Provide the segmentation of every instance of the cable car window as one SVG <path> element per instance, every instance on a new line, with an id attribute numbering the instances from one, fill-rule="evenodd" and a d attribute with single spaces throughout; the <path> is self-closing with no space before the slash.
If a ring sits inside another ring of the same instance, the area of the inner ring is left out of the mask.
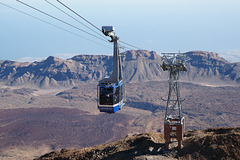
<path id="1" fill-rule="evenodd" d="M 114 91 L 114 104 L 120 103 L 119 102 L 119 86 L 115 88 Z"/>
<path id="2" fill-rule="evenodd" d="M 124 90 L 123 85 L 121 85 L 120 92 L 121 96 L 120 97 L 120 101 L 123 100 L 124 94 L 123 96 L 124 91 L 123 88 Z"/>
<path id="3" fill-rule="evenodd" d="M 108 88 L 100 87 L 100 105 L 113 105 L 113 88 Z"/>
<path id="4" fill-rule="evenodd" d="M 122 93 L 121 95 L 122 90 L 122 86 L 123 85 L 119 86 L 119 103 L 122 99 Z"/>

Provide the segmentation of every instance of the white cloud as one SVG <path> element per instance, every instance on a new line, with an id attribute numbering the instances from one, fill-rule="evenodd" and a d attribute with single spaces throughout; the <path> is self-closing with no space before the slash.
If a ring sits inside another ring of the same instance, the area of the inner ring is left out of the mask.
<path id="1" fill-rule="evenodd" d="M 219 53 L 221 56 L 222 57 L 229 61 L 230 62 L 240 62 L 240 49 L 233 49 L 235 50 L 231 50 L 223 51 Z"/>
<path id="2" fill-rule="evenodd" d="M 22 57 L 14 61 L 25 62 L 29 62 L 40 61 L 46 59 L 46 57 Z"/>
<path id="3" fill-rule="evenodd" d="M 92 54 L 86 53 L 58 53 L 54 54 L 54 56 L 62 59 L 68 59 L 73 57 L 77 55 L 112 55 L 112 53 L 105 54 L 97 53 L 90 53 Z"/>
<path id="4" fill-rule="evenodd" d="M 71 58 L 79 54 L 71 53 L 57 53 L 53 56 L 63 59 L 66 59 Z"/>
<path id="5" fill-rule="evenodd" d="M 20 58 L 15 60 L 15 61 L 22 62 L 31 62 L 45 60 L 48 58 L 46 57 L 22 57 Z M 65 60 L 73 57 L 77 55 L 81 55 L 80 54 L 72 53 L 57 53 L 52 56 L 60 58 L 62 59 L 66 59 Z M 103 55 L 101 54 L 94 54 L 97 55 Z M 86 55 L 88 55 L 87 52 Z M 105 54 L 108 55 L 110 54 Z"/>
<path id="6" fill-rule="evenodd" d="M 48 58 L 46 57 L 22 57 L 20 58 L 15 60 L 15 61 L 24 62 L 31 62 L 45 60 Z M 63 59 L 66 59 L 71 58 L 76 55 L 78 54 L 70 53 L 58 53 L 53 56 Z"/>

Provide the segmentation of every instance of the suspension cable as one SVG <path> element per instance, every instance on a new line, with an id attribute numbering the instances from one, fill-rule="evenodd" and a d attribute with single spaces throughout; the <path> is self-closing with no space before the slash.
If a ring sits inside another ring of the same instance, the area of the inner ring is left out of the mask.
<path id="1" fill-rule="evenodd" d="M 104 39 L 100 37 L 97 36 L 71 24 L 58 18 L 51 15 L 34 7 L 19 0 L 16 0 L 17 2 L 22 3 L 22 4 L 35 10 L 52 18 L 65 24 L 83 32 L 92 36 L 105 42 L 109 42 L 107 38 L 104 37 Z M 25 14 L 41 21 L 46 23 L 63 30 L 72 34 L 77 35 L 92 42 L 100 44 L 97 42 L 96 42 L 84 37 L 72 32 L 62 28 L 50 23 L 40 19 L 36 17 L 34 17 L 26 13 L 23 14 Z M 74 11 L 66 5 L 59 0 L 56 1 L 58 2 L 65 7 L 78 16 L 84 20 L 95 28 L 101 32 L 102 32 L 101 29 L 100 29 L 83 17 Z M 79 21 L 75 18 L 70 15 L 53 4 L 46 0 L 44 0 L 56 8 L 64 13 L 70 17 L 74 19 L 86 27 L 91 30 L 95 33 L 99 35 L 101 35 L 100 34 L 96 32 L 89 27 Z M 118 42 L 128 45 L 139 50 L 144 50 L 140 48 L 131 44 L 121 41 Z M 128 49 L 130 49 L 129 48 L 125 46 L 121 46 Z M 18 11 L 20 10 L 14 9 Z M 108 47 L 106 48 L 111 48 L 109 47 Z M 13 9 L 12 6 L 11 8 Z M 105 44 L 104 46 L 106 47 Z M 3 4 L 2 2 L 1 4 Z M 7 6 L 6 4 L 5 6 Z M 9 5 L 8 7 L 10 7 Z M 20 12 L 22 12 L 21 10 Z M 102 45 L 101 43 L 100 45 Z"/>
<path id="2" fill-rule="evenodd" d="M 73 19 L 87 28 L 100 36 L 105 39 L 107 40 L 109 39 L 105 38 L 102 34 L 100 34 L 86 25 L 80 21 L 69 14 L 58 7 L 52 3 L 47 0 L 45 0 L 45 1 L 55 8 L 62 12 Z"/>
<path id="3" fill-rule="evenodd" d="M 129 50 L 131 49 L 125 46 L 120 44 L 120 48 L 126 51 L 127 49 Z"/>
<path id="4" fill-rule="evenodd" d="M 36 17 L 31 15 L 27 13 L 22 11 L 10 6 L 5 4 L 1 2 L 0 1 L 0 5 L 1 3 L 2 5 L 14 10 L 19 12 L 23 14 L 33 18 L 40 21 L 52 26 L 62 30 L 69 33 L 82 38 L 97 44 L 107 48 L 111 49 L 113 49 L 107 46 L 92 40 L 78 34 L 70 31 L 66 29 L 60 27 L 51 23 Z"/>
<path id="5" fill-rule="evenodd" d="M 63 3 L 59 0 L 56 1 L 58 2 L 65 7 L 78 16 L 88 23 L 101 32 L 102 32 L 102 30 L 90 22 L 79 14 Z"/>
<path id="6" fill-rule="evenodd" d="M 144 50 L 140 48 L 130 44 L 122 41 L 119 41 L 119 42 L 127 45 L 137 49 L 140 50 Z"/>
<path id="7" fill-rule="evenodd" d="M 101 29 L 100 29 L 97 27 L 92 23 L 79 14 L 69 7 L 59 0 L 56 1 L 58 2 L 72 12 L 84 20 L 95 28 L 101 32 L 102 32 Z M 125 42 L 121 41 L 118 42 L 123 43 L 134 48 L 135 48 L 139 50 L 144 50 L 140 48 Z M 125 48 L 127 48 L 126 46 Z"/>
<path id="8" fill-rule="evenodd" d="M 19 0 L 15 0 L 18 2 L 35 10 L 52 18 L 61 22 L 74 28 L 83 32 L 92 36 L 101 40 L 105 42 L 107 42 L 105 39 L 101 38 L 90 33 L 71 24 L 60 19 L 49 14 L 34 7 L 23 2 Z"/>

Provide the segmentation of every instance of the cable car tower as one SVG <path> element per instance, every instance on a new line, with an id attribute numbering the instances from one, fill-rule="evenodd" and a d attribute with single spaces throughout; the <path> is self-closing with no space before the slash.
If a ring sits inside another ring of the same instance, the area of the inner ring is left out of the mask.
<path id="1" fill-rule="evenodd" d="M 112 26 L 102 26 L 102 31 L 105 36 L 107 36 L 111 37 L 111 41 L 109 42 L 113 42 L 114 46 L 113 53 L 113 71 L 111 76 L 103 79 L 99 81 L 97 95 L 98 93 L 98 108 L 101 112 L 114 113 L 119 110 L 121 109 L 121 108 L 124 104 L 123 99 L 124 101 L 124 92 L 122 72 L 122 68 L 120 55 L 119 50 L 119 37 L 116 36 L 114 32 L 114 27 Z"/>
<path id="2" fill-rule="evenodd" d="M 184 63 L 186 60 L 186 54 L 178 53 L 162 53 L 163 64 L 161 66 L 163 70 L 164 71 L 168 71 L 169 73 L 169 81 L 168 79 L 169 87 L 169 91 L 168 96 L 167 103 L 165 116 L 164 123 L 164 134 L 166 150 L 169 150 L 169 145 L 170 141 L 174 138 L 177 139 L 178 143 L 178 149 L 181 149 L 183 136 L 184 132 L 184 118 L 182 114 L 182 106 L 181 102 L 184 101 L 180 98 L 179 77 L 179 72 L 182 71 L 187 71 L 187 69 Z"/>

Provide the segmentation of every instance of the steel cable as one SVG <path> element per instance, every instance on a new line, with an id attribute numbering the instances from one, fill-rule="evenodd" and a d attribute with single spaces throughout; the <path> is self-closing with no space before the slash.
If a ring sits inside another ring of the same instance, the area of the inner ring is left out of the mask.
<path id="1" fill-rule="evenodd" d="M 73 19 L 87 28 L 100 36 L 105 39 L 108 40 L 108 39 L 103 36 L 104 35 L 100 34 L 86 25 L 80 21 L 69 14 L 58 7 L 52 3 L 47 0 L 45 0 L 46 2 L 52 6 L 65 14 Z"/>
<path id="2" fill-rule="evenodd" d="M 130 44 L 122 41 L 119 41 L 119 42 L 127 45 L 137 49 L 140 50 L 144 50 L 140 48 Z"/>
<path id="3" fill-rule="evenodd" d="M 52 26 L 67 32 L 82 38 L 97 44 L 107 48 L 112 49 L 112 48 L 97 42 L 87 38 L 76 33 L 70 31 L 66 29 L 60 27 L 51 23 L 36 17 L 31 15 L 27 13 L 22 11 L 10 6 L 5 4 L 1 2 L 0 1 L 0 5 L 1 3 L 2 5 L 14 10 L 19 12 L 23 14 L 33 18 L 40 21 Z"/>
<path id="4" fill-rule="evenodd" d="M 56 1 L 58 2 L 65 7 L 78 16 L 91 25 L 102 33 L 102 30 L 101 29 L 97 27 L 86 19 L 76 12 L 66 5 L 59 0 Z"/>
<path id="5" fill-rule="evenodd" d="M 81 18 L 88 23 L 101 32 L 103 31 L 97 27 L 92 23 L 82 16 L 66 5 L 59 0 L 56 1 L 58 2 L 72 12 Z M 139 50 L 144 50 L 140 48 L 125 42 L 121 41 L 118 42 L 123 43 L 134 48 L 138 49 Z M 126 46 L 125 48 L 127 48 Z"/>
<path id="6" fill-rule="evenodd" d="M 63 23 L 74 28 L 83 32 L 92 36 L 105 42 L 109 42 L 104 39 L 94 35 L 90 33 L 75 26 L 71 24 L 60 19 L 49 14 L 34 7 L 23 2 L 19 0 L 15 0 L 18 2 L 37 11 L 50 17 Z"/>

